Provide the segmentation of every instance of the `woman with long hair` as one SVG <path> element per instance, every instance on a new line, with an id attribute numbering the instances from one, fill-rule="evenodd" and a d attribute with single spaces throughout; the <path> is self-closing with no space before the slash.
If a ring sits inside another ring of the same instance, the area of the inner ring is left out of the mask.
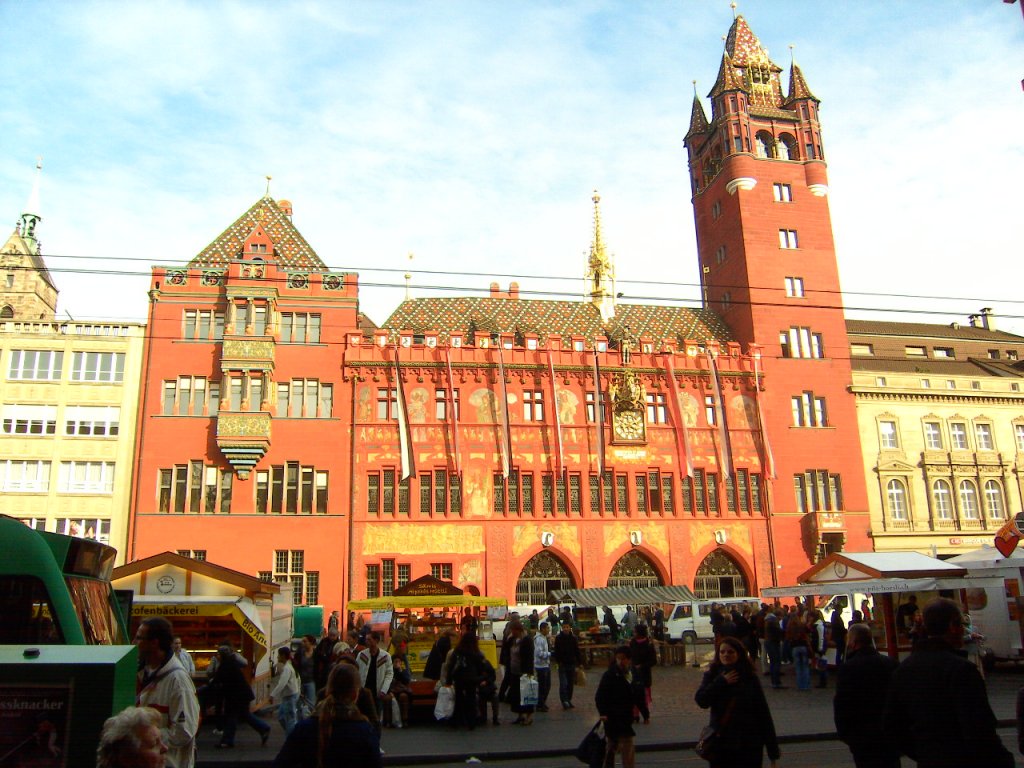
<path id="1" fill-rule="evenodd" d="M 463 724 L 473 731 L 478 721 L 477 691 L 481 678 L 481 665 L 483 656 L 479 649 L 477 636 L 473 633 L 465 633 L 450 654 L 444 668 L 443 679 L 445 683 L 454 687 L 455 707 L 449 723 L 454 727 Z"/>
<path id="2" fill-rule="evenodd" d="M 723 637 L 715 659 L 704 676 L 695 696 L 696 703 L 702 708 L 710 710 L 710 724 L 717 732 L 716 746 L 710 761 L 711 768 L 760 768 L 763 760 L 763 751 L 767 751 L 771 766 L 775 768 L 781 755 L 771 714 L 756 672 L 742 643 L 734 637 Z"/>
<path id="3" fill-rule="evenodd" d="M 314 715 L 299 722 L 288 736 L 284 745 L 274 761 L 272 768 L 378 768 L 382 765 L 379 741 L 376 731 L 356 705 L 361 686 L 358 669 L 348 664 L 338 664 L 331 670 L 323 698 Z"/>
<path id="4" fill-rule="evenodd" d="M 534 649 L 532 640 L 519 620 L 514 618 L 509 624 L 510 634 L 502 646 L 500 662 L 506 669 L 506 677 L 509 681 L 508 698 L 513 712 L 518 715 L 513 724 L 531 725 L 533 720 L 534 705 L 525 705 L 521 703 L 521 678 L 525 675 L 529 676 L 534 674 Z"/>

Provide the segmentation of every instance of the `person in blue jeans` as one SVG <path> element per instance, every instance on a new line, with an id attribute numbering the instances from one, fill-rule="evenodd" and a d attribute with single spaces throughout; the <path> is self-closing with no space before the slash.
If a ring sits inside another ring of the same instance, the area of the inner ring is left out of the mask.
<path id="1" fill-rule="evenodd" d="M 781 681 L 782 644 L 784 639 L 784 631 L 781 624 L 781 611 L 769 611 L 766 615 L 764 625 L 764 638 L 765 654 L 767 659 L 772 688 L 777 689 L 782 688 Z"/>
<path id="2" fill-rule="evenodd" d="M 563 620 L 560 631 L 555 638 L 553 655 L 559 667 L 558 673 L 559 679 L 559 696 L 563 709 L 567 710 L 574 707 L 572 701 L 576 675 L 576 667 L 582 664 L 582 656 L 577 638 L 573 632 L 571 621 Z"/>
<path id="3" fill-rule="evenodd" d="M 537 710 L 539 712 L 548 712 L 546 703 L 551 687 L 551 673 L 550 666 L 551 648 L 550 625 L 545 621 L 540 623 L 538 633 L 534 640 L 534 668 L 537 676 L 539 688 Z"/>
<path id="4" fill-rule="evenodd" d="M 792 650 L 794 667 L 796 674 L 796 688 L 801 691 L 810 690 L 811 686 L 811 676 L 809 662 L 811 647 L 809 632 L 803 616 L 791 612 L 786 632 L 786 638 L 789 642 Z"/>
<path id="5" fill-rule="evenodd" d="M 299 678 L 292 662 L 292 652 L 289 647 L 285 646 L 278 649 L 277 660 L 278 674 L 270 694 L 270 703 L 278 703 L 278 720 L 286 734 L 290 733 L 298 719 Z"/>

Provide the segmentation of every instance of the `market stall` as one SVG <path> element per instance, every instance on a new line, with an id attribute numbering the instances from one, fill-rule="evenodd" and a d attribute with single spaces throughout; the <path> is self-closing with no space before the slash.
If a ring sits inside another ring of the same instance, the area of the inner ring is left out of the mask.
<path id="1" fill-rule="evenodd" d="M 161 616 L 171 621 L 175 634 L 181 636 L 183 648 L 190 653 L 195 663 L 197 679 L 205 680 L 205 671 L 220 645 L 229 644 L 248 661 L 246 674 L 253 684 L 257 702 L 263 702 L 268 694 L 272 658 L 271 649 L 287 644 L 291 638 L 292 614 L 291 594 L 282 593 L 281 586 L 206 561 L 198 561 L 168 552 L 114 568 L 112 583 L 115 589 L 134 591 L 129 632 L 133 634 L 142 620 L 152 616 Z"/>
<path id="2" fill-rule="evenodd" d="M 453 585 L 430 576 L 423 576 L 396 590 L 392 596 L 350 601 L 347 608 L 350 612 L 361 613 L 378 629 L 383 631 L 389 639 L 401 630 L 405 636 L 409 668 L 413 675 L 422 674 L 428 656 L 435 641 L 446 631 L 458 630 L 464 610 L 469 607 L 477 625 L 480 649 L 492 664 L 497 666 L 497 654 L 496 643 L 490 630 L 490 621 L 480 609 L 507 606 L 505 598 L 495 598 L 466 594 Z"/>
<path id="3" fill-rule="evenodd" d="M 1001 588 L 973 589 L 967 592 L 967 604 L 975 629 L 985 637 L 984 646 L 997 659 L 1008 659 L 1018 661 L 1024 658 L 1024 582 L 1024 551 L 1015 548 L 1008 557 L 1004 557 L 995 547 L 986 545 L 976 550 L 951 558 L 948 562 L 967 569 L 970 576 L 975 577 L 997 578 L 1001 580 Z"/>
<path id="4" fill-rule="evenodd" d="M 965 607 L 967 590 L 1000 587 L 1001 579 L 971 577 L 966 568 L 915 552 L 847 553 L 832 553 L 799 576 L 797 585 L 761 589 L 762 597 L 768 599 L 791 597 L 821 597 L 844 596 L 847 604 L 855 607 L 868 600 L 874 612 L 870 622 L 877 647 L 895 658 L 910 650 L 911 642 L 905 625 L 897 621 L 897 614 L 906 615 L 910 612 L 899 608 L 914 603 L 923 608 L 929 600 L 939 596 L 952 598 Z"/>

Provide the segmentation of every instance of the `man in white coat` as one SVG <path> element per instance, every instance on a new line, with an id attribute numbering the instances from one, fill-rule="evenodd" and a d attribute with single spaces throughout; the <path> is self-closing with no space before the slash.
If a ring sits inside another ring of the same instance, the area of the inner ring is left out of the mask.
<path id="1" fill-rule="evenodd" d="M 191 677 L 172 650 L 173 634 L 171 623 L 162 617 L 144 619 L 136 632 L 135 641 L 142 666 L 139 675 L 140 688 L 136 702 L 137 706 L 154 708 L 162 715 L 159 727 L 163 742 L 167 745 L 166 764 L 167 768 L 195 768 L 195 740 L 199 723 L 199 706 Z"/>
<path id="2" fill-rule="evenodd" d="M 380 639 L 380 634 L 374 630 L 367 637 L 367 647 L 360 651 L 356 658 L 362 685 L 367 688 L 373 693 L 377 707 L 378 716 L 380 718 L 384 705 L 390 706 L 392 697 L 390 691 L 394 675 L 393 665 L 390 655 L 384 650 L 379 647 Z"/>

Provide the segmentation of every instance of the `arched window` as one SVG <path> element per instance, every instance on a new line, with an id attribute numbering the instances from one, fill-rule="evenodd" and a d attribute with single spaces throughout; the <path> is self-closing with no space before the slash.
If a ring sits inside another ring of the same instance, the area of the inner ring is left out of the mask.
<path id="1" fill-rule="evenodd" d="M 5 305 L 0 311 L 0 319 L 12 319 L 14 316 L 14 312 L 13 308 L 9 305 Z"/>
<path id="2" fill-rule="evenodd" d="M 564 563 L 548 551 L 542 551 L 529 560 L 524 567 L 517 582 L 516 593 L 516 603 L 536 605 L 554 602 L 552 591 L 571 589 L 575 587 L 572 577 Z"/>
<path id="3" fill-rule="evenodd" d="M 786 160 L 795 160 L 799 159 L 799 155 L 795 138 L 790 134 L 784 133 L 779 135 L 778 141 L 776 147 L 779 159 Z"/>
<path id="4" fill-rule="evenodd" d="M 999 482 L 995 480 L 988 480 L 985 484 L 985 497 L 987 513 L 990 518 L 1002 518 L 1004 515 L 1003 495 L 1001 486 Z"/>
<path id="5" fill-rule="evenodd" d="M 959 492 L 961 507 L 962 518 L 969 520 L 978 520 L 980 516 L 977 489 L 973 482 L 969 480 L 962 480 L 959 485 Z"/>
<path id="6" fill-rule="evenodd" d="M 770 133 L 763 131 L 756 133 L 755 140 L 755 153 L 757 157 L 764 158 L 774 157 L 774 141 Z"/>
<path id="7" fill-rule="evenodd" d="M 650 561 L 643 555 L 635 550 L 630 550 L 621 557 L 612 569 L 608 581 L 607 587 L 643 587 L 662 586 L 662 582 L 656 570 Z"/>
<path id="8" fill-rule="evenodd" d="M 906 488 L 902 480 L 896 479 L 891 479 L 887 484 L 887 497 L 890 514 L 893 520 L 904 521 L 908 519 L 908 514 L 906 494 Z"/>
<path id="9" fill-rule="evenodd" d="M 716 550 L 708 555 L 697 569 L 694 581 L 694 592 L 699 599 L 708 599 L 742 597 L 749 595 L 746 581 L 738 566 L 730 556 L 720 550 Z"/>
<path id="10" fill-rule="evenodd" d="M 953 509 L 951 489 L 950 485 L 946 480 L 940 479 L 933 484 L 933 498 L 935 514 L 936 519 L 943 520 L 952 520 L 953 516 Z"/>

